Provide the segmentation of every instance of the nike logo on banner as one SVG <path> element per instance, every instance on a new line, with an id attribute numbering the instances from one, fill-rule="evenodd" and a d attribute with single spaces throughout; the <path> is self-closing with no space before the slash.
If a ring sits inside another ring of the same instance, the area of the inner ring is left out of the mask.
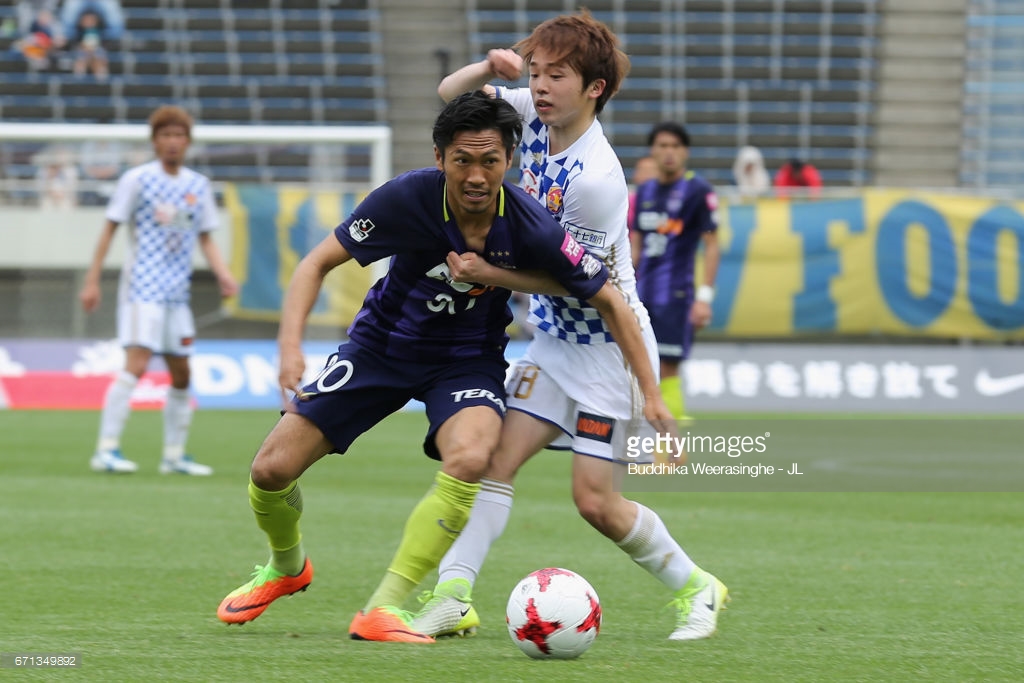
<path id="1" fill-rule="evenodd" d="M 998 378 L 994 378 L 990 376 L 987 370 L 981 370 L 976 377 L 975 382 L 975 387 L 978 392 L 984 396 L 998 396 L 1022 389 L 1024 389 L 1024 373 Z"/>

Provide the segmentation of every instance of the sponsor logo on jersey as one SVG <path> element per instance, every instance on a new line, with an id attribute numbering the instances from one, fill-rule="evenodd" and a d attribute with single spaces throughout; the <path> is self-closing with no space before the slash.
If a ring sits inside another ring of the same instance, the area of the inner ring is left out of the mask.
<path id="1" fill-rule="evenodd" d="M 195 194 L 191 193 L 187 193 L 184 197 L 184 201 L 190 206 L 194 206 L 197 202 L 197 198 Z"/>
<path id="2" fill-rule="evenodd" d="M 682 233 L 684 229 L 684 221 L 680 218 L 666 218 L 666 220 L 658 226 L 657 231 L 660 234 L 677 235 Z"/>
<path id="3" fill-rule="evenodd" d="M 576 435 L 582 437 L 587 438 L 606 443 L 611 443 L 614 421 L 610 418 L 584 412 L 578 412 L 576 428 Z"/>
<path id="4" fill-rule="evenodd" d="M 565 229 L 579 243 L 587 247 L 603 248 L 606 244 L 607 236 L 606 232 L 588 229 L 577 226 L 573 224 L 565 224 Z"/>
<path id="5" fill-rule="evenodd" d="M 561 247 L 561 250 L 573 266 L 577 266 L 585 253 L 582 246 L 575 240 L 571 234 L 566 233 L 565 238 Z"/>
<path id="6" fill-rule="evenodd" d="M 457 403 L 471 399 L 484 398 L 497 405 L 503 413 L 505 410 L 505 404 L 502 398 L 494 395 L 490 390 L 476 388 L 478 389 L 468 389 L 451 392 L 453 402 Z"/>
<path id="7" fill-rule="evenodd" d="M 708 209 L 713 212 L 717 210 L 718 206 L 718 200 L 716 194 L 713 192 L 709 192 L 706 196 L 706 201 Z"/>
<path id="8" fill-rule="evenodd" d="M 593 278 L 601 271 L 601 262 L 588 253 L 586 253 L 581 260 L 581 267 L 588 278 Z"/>
<path id="9" fill-rule="evenodd" d="M 356 242 L 361 242 L 365 240 L 370 232 L 376 227 L 374 223 L 371 220 L 364 218 L 354 220 L 350 225 L 349 230 L 350 235 Z"/>

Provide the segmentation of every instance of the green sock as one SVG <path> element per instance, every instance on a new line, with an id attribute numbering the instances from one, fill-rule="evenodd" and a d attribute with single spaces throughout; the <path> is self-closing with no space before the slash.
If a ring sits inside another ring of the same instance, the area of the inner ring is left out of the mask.
<path id="1" fill-rule="evenodd" d="M 365 606 L 365 611 L 384 605 L 400 606 L 431 570 L 436 568 L 466 523 L 480 484 L 461 481 L 439 471 L 435 478 L 435 485 L 414 509 L 407 521 L 401 542 L 384 578 Z"/>
<path id="2" fill-rule="evenodd" d="M 270 565 L 276 570 L 283 573 L 293 575 L 301 572 L 305 559 L 298 523 L 302 512 L 302 497 L 297 481 L 280 491 L 272 492 L 261 490 L 250 480 L 248 491 L 251 508 L 255 514 L 258 526 L 267 534 L 271 551 Z"/>
<path id="3" fill-rule="evenodd" d="M 666 405 L 672 414 L 674 418 L 678 421 L 683 419 L 685 415 L 684 400 L 680 376 L 676 375 L 671 377 L 665 377 L 660 382 L 661 393 Z"/>

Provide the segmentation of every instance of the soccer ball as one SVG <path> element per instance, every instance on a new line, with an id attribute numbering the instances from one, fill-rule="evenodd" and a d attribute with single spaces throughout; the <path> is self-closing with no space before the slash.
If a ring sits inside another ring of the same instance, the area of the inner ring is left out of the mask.
<path id="1" fill-rule="evenodd" d="M 507 606 L 506 617 L 510 638 L 525 654 L 533 658 L 573 659 L 584 653 L 595 641 L 601 625 L 601 608 L 596 591 L 583 577 L 572 571 L 560 568 L 545 568 L 533 572 L 520 581 L 512 591 Z"/>

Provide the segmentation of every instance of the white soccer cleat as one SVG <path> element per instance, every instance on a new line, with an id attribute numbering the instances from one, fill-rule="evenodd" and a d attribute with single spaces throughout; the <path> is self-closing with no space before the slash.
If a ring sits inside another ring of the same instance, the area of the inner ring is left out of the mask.
<path id="1" fill-rule="evenodd" d="M 90 466 L 93 471 L 100 472 L 123 473 L 133 473 L 137 471 L 138 466 L 135 462 L 125 459 L 121 453 L 120 449 L 113 449 L 96 452 L 90 461 Z"/>
<path id="2" fill-rule="evenodd" d="M 471 587 L 467 579 L 457 578 L 442 583 L 435 587 L 434 591 L 426 591 L 420 599 L 424 606 L 414 616 L 411 625 L 415 631 L 437 637 L 460 636 L 473 635 L 480 624 L 480 619 L 471 603 Z"/>
<path id="3" fill-rule="evenodd" d="M 669 640 L 694 640 L 707 638 L 715 633 L 717 626 L 717 619 L 719 611 L 726 608 L 726 603 L 730 600 L 727 587 L 713 575 L 695 567 L 685 587 L 677 591 L 675 599 L 669 604 L 677 609 L 677 625 L 675 631 L 669 636 Z"/>
<path id="4" fill-rule="evenodd" d="M 208 476 L 213 474 L 213 470 L 210 466 L 197 463 L 189 456 L 185 455 L 176 461 L 162 459 L 159 470 L 161 474 L 181 474 L 195 476 Z"/>

